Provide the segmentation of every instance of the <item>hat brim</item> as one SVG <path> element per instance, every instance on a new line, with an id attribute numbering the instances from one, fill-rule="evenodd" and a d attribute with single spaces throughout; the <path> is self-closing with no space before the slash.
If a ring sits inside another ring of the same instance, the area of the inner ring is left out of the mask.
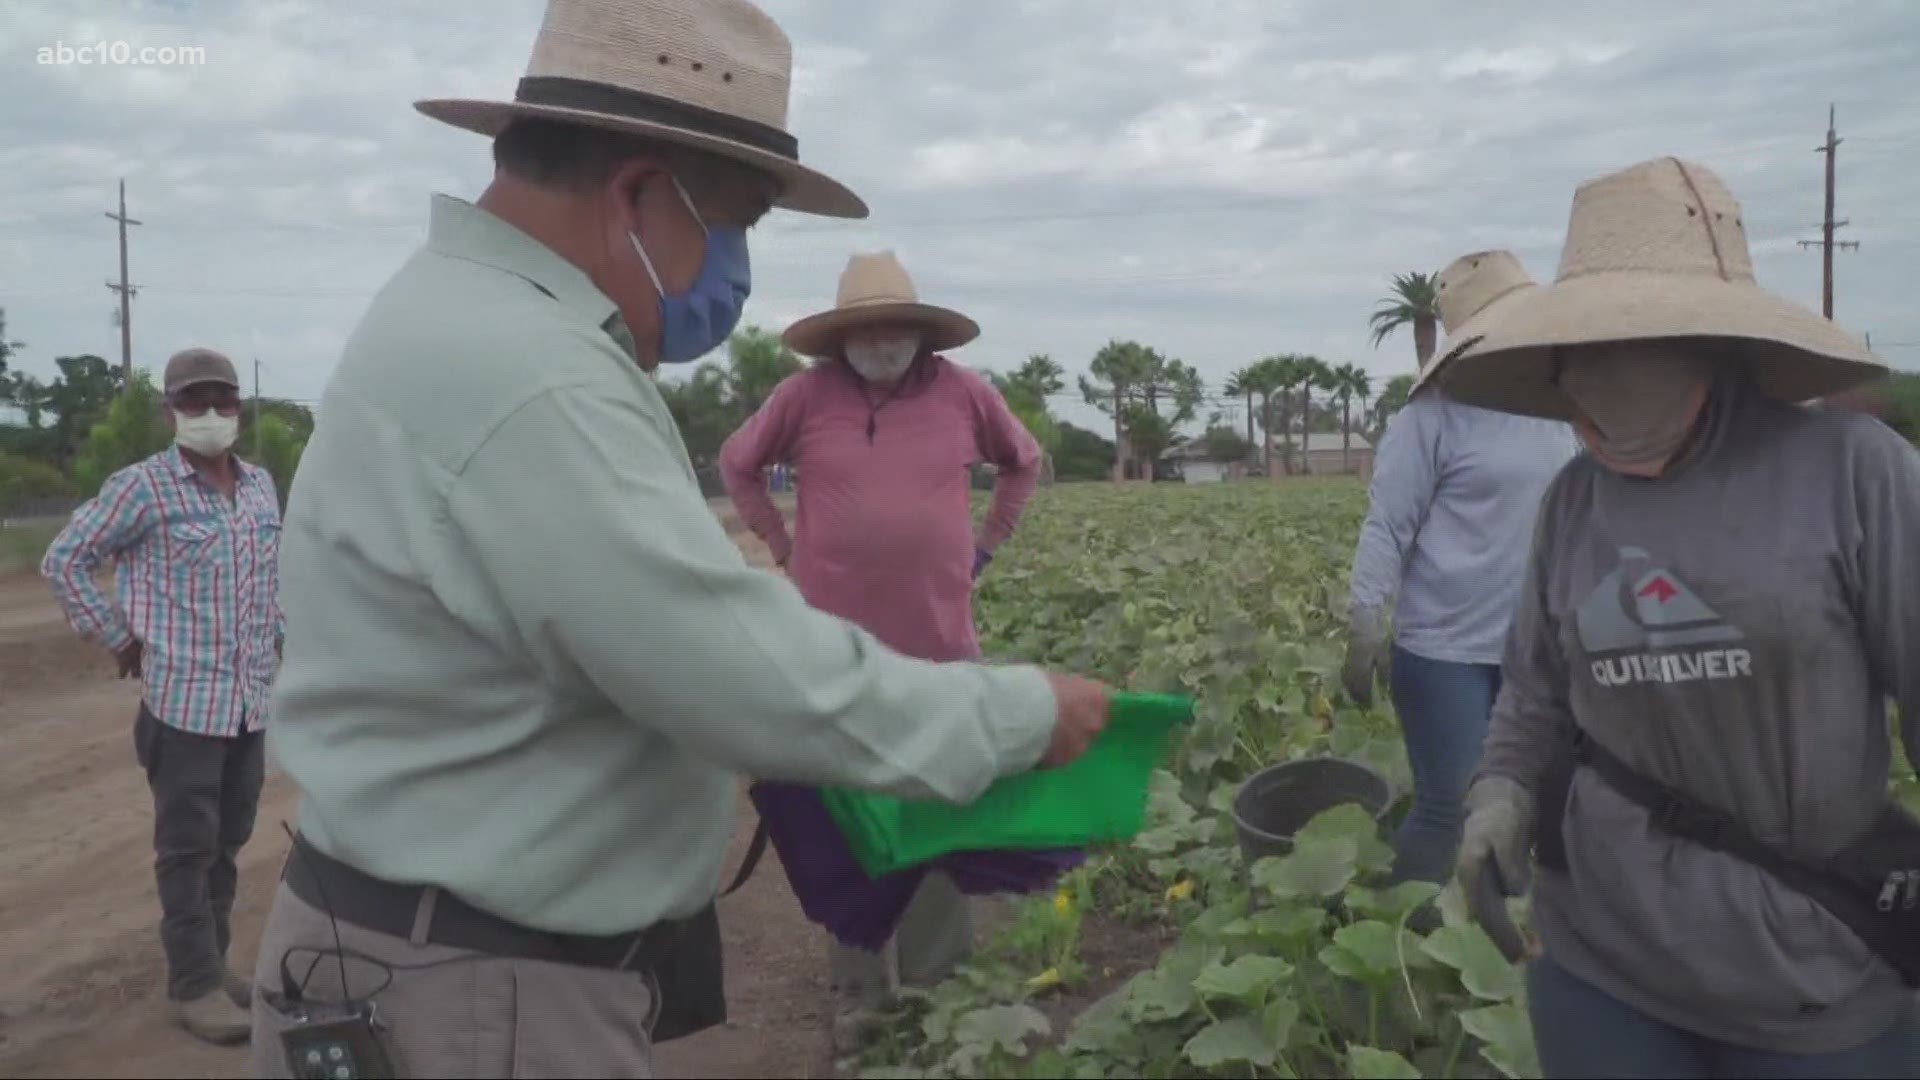
<path id="1" fill-rule="evenodd" d="M 1496 296 L 1447 335 L 1435 359 L 1419 372 L 1409 393 L 1409 397 L 1436 383 L 1440 372 L 1478 338 L 1482 337 L 1504 307 L 1519 296 L 1539 290 L 1537 283 L 1529 281 L 1517 284 Z"/>
<path id="2" fill-rule="evenodd" d="M 857 327 L 882 323 L 912 324 L 923 327 L 928 333 L 923 348 L 935 352 L 954 349 L 969 343 L 979 336 L 980 328 L 974 320 L 956 311 L 928 304 L 904 302 L 881 302 L 836 308 L 800 319 L 788 327 L 781 338 L 787 347 L 802 355 L 820 357 L 837 355 L 846 334 Z"/>
<path id="3" fill-rule="evenodd" d="M 1756 385 L 1769 396 L 1797 403 L 1835 394 L 1885 374 L 1887 368 L 1860 340 L 1813 312 L 1750 283 L 1698 275 L 1616 272 L 1575 278 L 1511 298 L 1473 337 L 1465 336 L 1437 376 L 1449 396 L 1461 402 L 1510 413 L 1560 420 L 1573 418 L 1573 404 L 1555 383 L 1553 351 L 1556 347 L 1665 339 L 1712 339 L 1738 342 Z"/>
<path id="4" fill-rule="evenodd" d="M 661 123 L 590 110 L 512 102 L 495 102 L 466 99 L 430 99 L 415 102 L 415 108 L 426 116 L 475 133 L 496 137 L 515 118 L 543 118 L 650 137 L 718 155 L 770 174 L 780 182 L 781 190 L 773 205 L 784 209 L 822 216 L 855 219 L 869 216 L 866 203 L 839 181 L 788 158 L 739 142 Z"/>
<path id="5" fill-rule="evenodd" d="M 206 385 L 215 385 L 224 386 L 237 390 L 241 389 L 238 379 L 219 375 L 205 375 L 189 378 L 165 385 L 162 394 L 170 395 L 195 386 Z"/>

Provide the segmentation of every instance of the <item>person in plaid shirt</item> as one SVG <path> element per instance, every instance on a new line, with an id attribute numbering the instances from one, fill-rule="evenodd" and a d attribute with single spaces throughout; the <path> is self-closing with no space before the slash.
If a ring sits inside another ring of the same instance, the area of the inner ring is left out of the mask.
<path id="1" fill-rule="evenodd" d="M 178 445 L 111 475 L 96 498 L 82 506 L 47 551 L 42 568 L 75 631 L 115 653 L 121 676 L 144 680 L 134 734 L 135 750 L 154 796 L 156 875 L 162 911 L 160 935 L 168 966 L 168 994 L 178 1023 L 203 1040 L 224 1044 L 242 1042 L 250 1032 L 250 983 L 229 973 L 224 960 L 237 881 L 236 854 L 251 835 L 264 776 L 263 726 L 284 623 L 276 600 L 280 509 L 272 475 L 233 456 L 242 401 L 233 364 L 211 349 L 189 349 L 170 358 L 165 373 L 166 414 Z M 116 599 L 104 595 L 93 574 L 108 563 L 114 567 Z"/>

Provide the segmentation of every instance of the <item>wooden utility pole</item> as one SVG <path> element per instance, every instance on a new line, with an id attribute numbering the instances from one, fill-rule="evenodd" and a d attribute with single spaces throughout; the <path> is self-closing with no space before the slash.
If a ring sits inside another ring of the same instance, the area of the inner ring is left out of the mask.
<path id="1" fill-rule="evenodd" d="M 1128 455 L 1124 425 L 1121 381 L 1116 378 L 1113 383 L 1113 410 L 1116 436 L 1115 440 L 1116 454 L 1114 477 L 1116 483 L 1124 482 L 1126 478 L 1126 467 Z"/>
<path id="2" fill-rule="evenodd" d="M 119 294 L 120 304 L 119 322 L 121 334 L 123 391 L 132 385 L 133 377 L 131 339 L 131 321 L 130 300 L 136 289 L 128 280 L 128 243 L 127 226 L 142 223 L 127 216 L 124 178 L 119 181 L 119 213 L 106 213 L 106 217 L 118 223 L 119 256 L 119 281 L 107 281 L 107 287 Z"/>
<path id="3" fill-rule="evenodd" d="M 1858 249 L 1858 242 L 1836 242 L 1834 236 L 1837 229 L 1850 223 L 1847 219 L 1835 220 L 1836 152 L 1842 140 L 1837 137 L 1834 107 L 1830 104 L 1829 127 L 1825 143 L 1814 151 L 1825 155 L 1825 210 L 1822 228 L 1823 238 L 1818 241 L 1799 241 L 1802 248 L 1820 247 L 1823 254 L 1823 286 L 1822 309 L 1824 317 L 1831 320 L 1833 316 L 1833 255 L 1836 247 Z"/>

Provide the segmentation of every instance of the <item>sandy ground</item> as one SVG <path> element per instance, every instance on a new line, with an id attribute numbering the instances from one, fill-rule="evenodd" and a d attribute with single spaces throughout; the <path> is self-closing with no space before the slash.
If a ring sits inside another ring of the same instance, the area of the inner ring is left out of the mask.
<path id="1" fill-rule="evenodd" d="M 242 1051 L 208 1048 L 169 1025 L 164 1012 L 162 959 L 154 930 L 158 915 L 151 874 L 151 806 L 130 742 L 138 688 L 115 678 L 109 658 L 71 636 L 42 583 L 32 576 L 0 577 L 0 865 L 0 1077 L 238 1077 L 245 1066 Z M 804 1077 L 828 1075 L 823 936 L 802 917 L 771 860 L 744 891 L 722 903 L 732 1024 L 659 1049 L 659 1068 L 665 1076 Z M 281 778 L 270 775 L 254 840 L 242 853 L 240 902 L 235 915 L 235 968 L 249 972 L 269 897 L 288 845 L 280 824 L 293 818 L 295 794 Z M 766 550 L 749 537 L 737 537 L 751 559 L 765 566 Z M 744 797 L 736 860 L 753 823 Z"/>

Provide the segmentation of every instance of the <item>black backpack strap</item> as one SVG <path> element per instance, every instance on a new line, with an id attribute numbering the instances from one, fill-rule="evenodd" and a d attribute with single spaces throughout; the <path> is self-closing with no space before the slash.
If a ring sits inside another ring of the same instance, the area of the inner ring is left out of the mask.
<path id="1" fill-rule="evenodd" d="M 1730 854 L 1779 876 L 1786 877 L 1800 869 L 1783 855 L 1750 835 L 1743 826 L 1731 817 L 1633 769 L 1582 729 L 1575 736 L 1575 757 L 1579 764 L 1593 769 L 1611 787 L 1649 812 L 1654 825 L 1663 831 L 1708 848 Z"/>
<path id="2" fill-rule="evenodd" d="M 740 866 L 731 882 L 719 895 L 724 898 L 737 892 L 749 881 L 764 855 L 770 840 L 768 826 L 763 818 L 756 822 L 756 829 Z"/>
<path id="3" fill-rule="evenodd" d="M 1920 920 L 1886 906 L 1880 878 L 1887 868 L 1882 865 L 1848 868 L 1832 862 L 1819 865 L 1804 863 L 1756 839 L 1737 820 L 1637 771 L 1582 730 L 1576 736 L 1575 755 L 1579 765 L 1591 768 L 1611 787 L 1648 811 L 1655 826 L 1667 833 L 1745 861 L 1822 906 L 1900 973 L 1907 985 L 1920 988 Z M 1898 833 L 1908 828 L 1904 814 L 1882 815 L 1894 823 L 1881 829 Z M 1897 877 L 1888 873 L 1885 888 L 1892 889 Z"/>

